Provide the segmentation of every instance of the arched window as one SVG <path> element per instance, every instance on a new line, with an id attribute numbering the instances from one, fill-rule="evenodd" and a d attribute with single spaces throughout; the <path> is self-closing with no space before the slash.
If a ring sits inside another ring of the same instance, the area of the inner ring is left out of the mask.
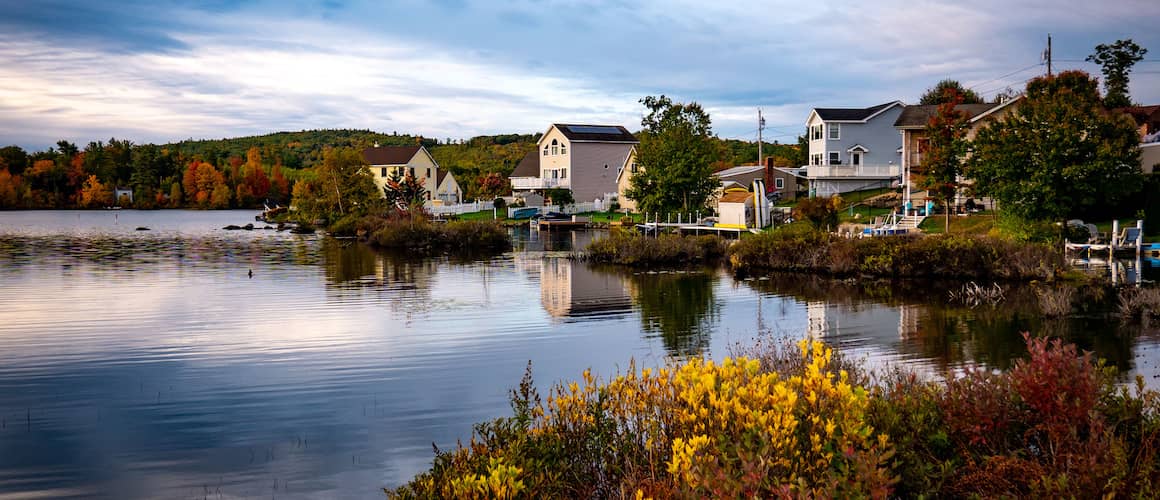
<path id="1" fill-rule="evenodd" d="M 559 153 L 558 147 L 558 141 L 554 138 L 551 144 L 551 150 L 553 155 L 555 155 Z"/>

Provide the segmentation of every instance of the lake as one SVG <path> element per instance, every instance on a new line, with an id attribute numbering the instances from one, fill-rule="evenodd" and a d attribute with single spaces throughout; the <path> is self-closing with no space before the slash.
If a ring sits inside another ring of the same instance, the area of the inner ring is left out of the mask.
<path id="1" fill-rule="evenodd" d="M 515 228 L 516 251 L 486 260 L 420 259 L 375 252 L 355 242 L 269 230 L 223 231 L 222 226 L 251 222 L 254 211 L 118 211 L 0 212 L 0 422 L 0 498 L 54 497 L 141 498 L 382 498 L 381 488 L 397 485 L 431 465 L 433 443 L 444 449 L 470 437 L 472 423 L 509 414 L 507 396 L 530 362 L 542 395 L 555 381 L 577 378 L 586 367 L 607 378 L 630 362 L 652 366 L 685 356 L 723 357 L 760 336 L 824 338 L 873 368 L 896 364 L 930 375 L 953 373 L 972 363 L 1003 369 L 1024 353 L 1020 332 L 1050 332 L 1094 351 L 1129 375 L 1160 378 L 1160 332 L 1153 326 L 1117 323 L 1095 309 L 1058 320 L 1042 319 L 1029 290 L 1011 290 L 1000 307 L 951 307 L 941 286 L 829 280 L 799 275 L 738 281 L 725 271 L 646 273 L 586 265 L 566 257 L 600 232 L 548 233 Z"/>

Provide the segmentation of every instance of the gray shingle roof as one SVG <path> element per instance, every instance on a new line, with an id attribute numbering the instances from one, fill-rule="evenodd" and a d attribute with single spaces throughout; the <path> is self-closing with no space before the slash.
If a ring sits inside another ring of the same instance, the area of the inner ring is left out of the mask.
<path id="1" fill-rule="evenodd" d="M 821 119 L 825 121 L 863 121 L 886 108 L 897 103 L 899 101 L 893 101 L 866 108 L 814 108 Z"/>
<path id="2" fill-rule="evenodd" d="M 937 115 L 938 105 L 914 105 L 905 107 L 899 117 L 894 123 L 894 127 L 901 128 L 924 128 L 933 116 Z M 1003 104 L 1001 103 L 990 103 L 986 104 L 958 104 L 955 109 L 966 111 L 968 119 L 973 118 Z"/>
<path id="3" fill-rule="evenodd" d="M 540 177 L 540 153 L 537 149 L 529 152 L 518 164 L 509 177 Z"/>

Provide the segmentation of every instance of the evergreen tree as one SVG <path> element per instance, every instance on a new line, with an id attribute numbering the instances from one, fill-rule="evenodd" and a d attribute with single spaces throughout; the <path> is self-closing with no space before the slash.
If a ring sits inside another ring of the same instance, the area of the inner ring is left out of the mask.
<path id="1" fill-rule="evenodd" d="M 1141 61 L 1148 50 L 1134 43 L 1131 39 L 1117 41 L 1110 45 L 1100 44 L 1095 47 L 1095 52 L 1087 57 L 1086 61 L 1098 63 L 1104 76 L 1104 85 L 1106 93 L 1104 100 L 1105 105 L 1110 108 L 1126 107 L 1132 105 L 1128 90 L 1129 84 L 1129 74 L 1135 63 Z"/>

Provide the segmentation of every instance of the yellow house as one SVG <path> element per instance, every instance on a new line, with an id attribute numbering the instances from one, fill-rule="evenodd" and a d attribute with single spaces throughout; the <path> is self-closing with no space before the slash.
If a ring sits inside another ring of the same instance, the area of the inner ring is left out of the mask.
<path id="1" fill-rule="evenodd" d="M 440 168 L 428 151 L 422 146 L 380 146 L 376 146 L 364 149 L 363 154 L 364 161 L 368 166 L 381 195 L 385 197 L 384 188 L 391 177 L 397 173 L 401 177 L 409 174 L 420 181 L 426 191 L 426 200 L 432 200 L 439 194 Z"/>
<path id="2" fill-rule="evenodd" d="M 618 203 L 621 209 L 635 211 L 637 207 L 636 201 L 627 197 L 625 193 L 630 186 L 631 177 L 638 172 L 638 168 L 636 161 L 636 147 L 634 146 L 630 151 L 624 162 L 619 168 L 616 179 L 618 198 Z"/>

